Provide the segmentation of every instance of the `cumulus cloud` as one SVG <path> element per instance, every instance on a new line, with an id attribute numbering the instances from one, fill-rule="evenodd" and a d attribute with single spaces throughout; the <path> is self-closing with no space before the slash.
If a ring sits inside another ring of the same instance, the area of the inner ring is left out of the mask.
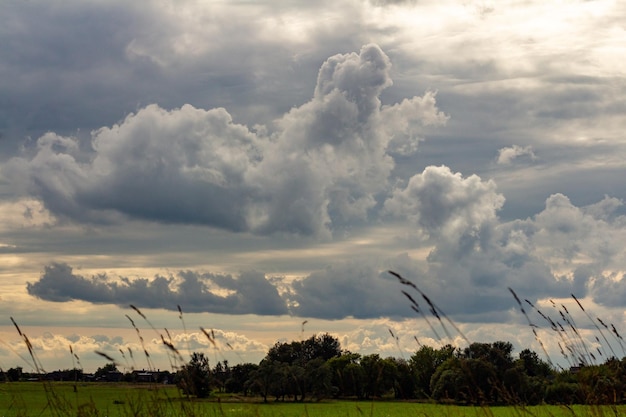
<path id="1" fill-rule="evenodd" d="M 224 108 L 205 110 L 188 105 L 170 111 L 152 104 L 131 114 L 116 125 L 95 130 L 91 136 L 92 153 L 81 152 L 78 139 L 49 133 L 38 138 L 34 155 L 14 158 L 3 166 L 3 172 L 16 190 L 41 200 L 52 214 L 67 219 L 85 222 L 118 221 L 120 216 L 160 222 L 201 224 L 238 232 L 244 231 L 265 234 L 280 232 L 308 235 L 326 234 L 351 222 L 365 221 L 376 204 L 376 196 L 386 189 L 395 162 L 387 152 L 394 132 L 405 136 L 412 126 L 444 123 L 446 118 L 436 107 L 433 93 L 408 99 L 397 105 L 382 107 L 380 93 L 391 84 L 389 58 L 377 45 L 363 46 L 359 53 L 333 55 L 321 66 L 313 98 L 275 121 L 275 130 L 266 134 L 266 127 L 255 131 L 235 122 Z"/>
<path id="2" fill-rule="evenodd" d="M 606 198 L 598 203 L 585 207 L 577 207 L 564 194 L 554 194 L 546 200 L 545 209 L 536 215 L 534 221 L 534 240 L 542 245 L 554 264 L 570 269 L 582 263 L 601 265 L 605 267 L 610 266 L 622 249 L 615 244 L 623 237 L 623 231 L 624 217 L 616 214 L 616 209 L 621 205 L 618 200 Z"/>
<path id="3" fill-rule="evenodd" d="M 542 211 L 524 220 L 502 222 L 497 215 L 504 201 L 492 181 L 485 181 L 477 176 L 464 177 L 446 167 L 428 167 L 405 185 L 398 186 L 384 204 L 385 214 L 411 223 L 414 232 L 427 239 L 429 255 L 422 257 L 404 253 L 383 261 L 353 256 L 350 261 L 332 264 L 323 269 L 287 281 L 273 282 L 259 272 L 243 272 L 236 276 L 186 270 L 166 277 L 114 279 L 103 274 L 89 278 L 76 274 L 65 264 L 48 265 L 39 279 L 26 287 L 30 294 L 46 300 L 62 302 L 73 300 L 174 310 L 179 304 L 187 311 L 270 315 L 285 314 L 326 319 L 392 317 L 409 317 L 414 315 L 407 300 L 401 294 L 402 287 L 385 270 L 393 270 L 412 280 L 446 312 L 460 322 L 497 322 L 510 313 L 513 305 L 507 287 L 513 288 L 522 296 L 534 302 L 548 297 L 590 296 L 597 304 L 618 305 L 623 288 L 624 250 L 618 243 L 625 238 L 624 216 L 619 214 L 622 201 L 609 197 L 588 206 L 577 207 L 563 194 L 555 194 L 548 198 Z"/>
<path id="4" fill-rule="evenodd" d="M 504 203 L 504 197 L 496 191 L 496 184 L 492 181 L 483 181 L 480 177 L 473 175 L 464 179 L 460 173 L 454 173 L 446 166 L 436 167 L 427 167 L 421 174 L 415 174 L 404 188 L 399 187 L 394 190 L 392 195 L 384 204 L 385 211 L 389 214 L 398 218 L 410 220 L 422 232 L 431 237 L 458 240 L 461 236 L 474 235 L 479 232 L 482 228 L 494 223 L 497 219 L 497 212 Z"/>
<path id="5" fill-rule="evenodd" d="M 501 223 L 496 214 L 503 201 L 492 182 L 475 177 L 464 178 L 445 167 L 429 167 L 406 186 L 398 188 L 384 206 L 388 213 L 412 222 L 416 231 L 429 235 L 430 252 L 424 259 L 405 253 L 383 261 L 355 256 L 348 262 L 337 263 L 298 278 L 290 283 L 281 281 L 280 288 L 259 272 L 244 272 L 236 276 L 183 270 L 174 275 L 145 278 L 126 278 L 114 279 L 103 274 L 88 278 L 77 274 L 67 264 L 50 264 L 40 278 L 26 287 L 30 294 L 49 301 L 85 300 L 89 302 L 175 310 L 180 304 L 186 311 L 270 315 L 285 314 L 326 319 L 392 317 L 412 317 L 414 313 L 400 291 L 404 289 L 386 270 L 393 270 L 412 280 L 446 312 L 459 322 L 484 322 L 499 321 L 510 313 L 513 303 L 507 287 L 513 288 L 522 296 L 534 302 L 549 297 L 590 296 L 598 304 L 619 305 L 622 292 L 623 248 L 616 244 L 624 238 L 624 217 L 616 213 L 622 202 L 608 197 L 598 203 L 577 208 L 567 197 L 557 194 L 547 198 L 544 210 L 529 219 Z"/>
<path id="6" fill-rule="evenodd" d="M 504 202 L 491 181 L 484 182 L 478 177 L 463 178 L 444 167 L 431 167 L 412 179 L 405 189 L 399 188 L 385 204 L 385 208 L 389 213 L 412 221 L 418 230 L 435 237 L 429 256 L 423 262 L 405 255 L 390 261 L 389 265 L 408 278 L 413 279 L 424 291 L 460 321 L 500 321 L 511 306 L 511 299 L 505 288 L 512 287 L 531 300 L 553 297 L 567 297 L 573 293 L 583 297 L 590 293 L 597 303 L 601 303 L 602 295 L 609 288 L 619 289 L 622 285 L 620 278 L 624 265 L 620 258 L 624 251 L 617 243 L 623 239 L 624 218 L 616 212 L 621 205 L 621 201 L 607 197 L 598 203 L 583 207 L 575 207 L 566 196 L 558 194 L 548 197 L 543 211 L 528 219 L 501 223 L 496 214 Z"/>
<path id="7" fill-rule="evenodd" d="M 175 310 L 180 306 L 187 312 L 207 312 L 237 314 L 279 315 L 288 313 L 285 304 L 278 294 L 277 289 L 259 272 L 243 272 L 236 278 L 229 275 L 201 274 L 189 271 L 181 271 L 175 276 L 166 277 L 157 276 L 152 279 L 140 278 L 133 279 L 122 277 L 118 282 L 103 274 L 88 278 L 74 273 L 72 267 L 66 264 L 52 264 L 45 267 L 44 272 L 36 282 L 26 284 L 28 293 L 41 299 L 56 302 L 65 302 L 73 300 L 81 300 L 99 304 L 113 304 L 123 306 L 131 304 L 141 308 L 157 308 Z"/>
<path id="8" fill-rule="evenodd" d="M 392 154 L 398 154 L 404 156 L 409 156 L 415 154 L 419 143 L 422 139 L 421 132 L 425 126 L 440 126 L 445 124 L 450 117 L 444 113 L 439 111 L 436 105 L 436 92 L 430 91 L 420 97 L 414 97 L 411 99 L 404 99 L 399 103 L 389 106 L 383 106 L 381 113 L 382 118 L 387 121 L 384 127 L 387 133 L 391 138 L 388 144 L 388 151 Z"/>
<path id="9" fill-rule="evenodd" d="M 524 157 L 534 160 L 537 158 L 532 147 L 530 146 L 522 147 L 518 145 L 514 145 L 511 147 L 507 147 L 501 148 L 498 152 L 497 163 L 501 165 L 507 165 L 513 163 L 517 159 Z"/>

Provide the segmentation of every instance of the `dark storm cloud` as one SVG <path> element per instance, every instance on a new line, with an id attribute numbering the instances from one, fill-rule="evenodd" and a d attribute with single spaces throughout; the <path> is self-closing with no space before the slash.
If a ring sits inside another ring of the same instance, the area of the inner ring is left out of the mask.
<path id="1" fill-rule="evenodd" d="M 138 278 L 122 278 L 118 281 L 114 281 L 103 274 L 89 278 L 73 273 L 73 268 L 66 264 L 52 264 L 45 267 L 44 272 L 36 282 L 26 284 L 28 293 L 44 300 L 56 302 L 65 302 L 73 300 L 80 300 L 98 304 L 113 304 L 123 306 L 131 304 L 141 308 L 155 308 L 175 310 L 180 306 L 187 312 L 207 312 L 231 314 L 246 314 L 277 315 L 286 314 L 287 310 L 284 302 L 279 296 L 275 287 L 265 278 L 264 274 L 256 272 L 243 272 L 238 277 L 214 274 L 201 274 L 190 271 L 181 271 L 175 276 L 165 277 L 157 276 L 152 279 Z M 228 291 L 220 295 L 211 290 L 216 288 Z"/>

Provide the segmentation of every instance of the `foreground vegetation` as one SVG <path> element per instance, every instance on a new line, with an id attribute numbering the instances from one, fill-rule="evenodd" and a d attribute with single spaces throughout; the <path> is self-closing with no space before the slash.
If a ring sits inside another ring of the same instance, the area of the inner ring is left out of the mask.
<path id="1" fill-rule="evenodd" d="M 338 339 L 328 334 L 314 335 L 305 340 L 276 343 L 259 364 L 246 363 L 230 366 L 227 361 L 220 361 L 212 367 L 203 352 L 194 352 L 189 360 L 185 360 L 166 332 L 160 337 L 175 367 L 170 371 L 125 369 L 125 374 L 118 370 L 119 363 L 107 354 L 96 352 L 109 362 L 92 374 L 84 374 L 81 368 L 45 373 L 28 338 L 13 321 L 28 350 L 35 372 L 26 374 L 18 367 L 0 373 L 0 415 L 107 416 L 202 416 L 206 415 L 269 416 L 355 415 L 486 416 L 596 416 L 621 415 L 626 408 L 626 358 L 617 359 L 617 351 L 625 352 L 623 340 L 614 325 L 592 318 L 579 301 L 572 296 L 598 332 L 595 345 L 585 342 L 566 306 L 555 307 L 558 317 L 553 319 L 526 300 L 522 302 L 515 292 L 511 292 L 545 354 L 545 360 L 532 350 L 526 348 L 514 357 L 511 342 L 471 343 L 459 329 L 415 284 L 392 272 L 408 290 L 403 292 L 413 309 L 422 316 L 436 336 L 442 331 L 450 341 L 454 332 L 468 343 L 463 349 L 448 344 L 438 348 L 422 345 L 409 359 L 360 354 L 342 350 Z M 561 353 L 570 365 L 567 369 L 553 366 L 526 307 L 546 322 L 559 338 Z M 213 331 L 202 330 L 213 347 L 218 348 Z M 138 308 L 131 306 L 134 311 L 158 332 Z M 143 338 L 133 319 L 127 316 L 142 342 Z M 144 345 L 144 352 L 150 364 L 150 357 Z M 81 360 L 71 352 L 79 365 Z"/>

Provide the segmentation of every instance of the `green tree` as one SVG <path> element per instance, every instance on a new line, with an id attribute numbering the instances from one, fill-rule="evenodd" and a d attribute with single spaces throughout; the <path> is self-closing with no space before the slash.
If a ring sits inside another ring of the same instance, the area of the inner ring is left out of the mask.
<path id="1" fill-rule="evenodd" d="M 96 380 L 103 379 L 108 379 L 110 374 L 115 373 L 119 373 L 117 366 L 113 363 L 108 363 L 103 366 L 104 367 L 99 367 L 94 373 L 94 377 Z"/>
<path id="2" fill-rule="evenodd" d="M 334 357 L 339 357 L 341 354 L 341 349 L 339 340 L 327 333 L 320 335 L 313 335 L 302 343 L 302 348 L 303 358 L 305 362 L 315 359 L 321 359 L 326 361 Z"/>
<path id="3" fill-rule="evenodd" d="M 213 370 L 212 371 L 212 377 L 213 383 L 217 388 L 221 392 L 225 391 L 225 387 L 226 381 L 230 378 L 230 374 L 231 370 L 227 360 L 222 361 L 218 361 Z"/>
<path id="4" fill-rule="evenodd" d="M 432 393 L 431 390 L 431 379 L 438 367 L 446 361 L 454 356 L 457 349 L 448 344 L 439 349 L 435 349 L 429 346 L 422 346 L 410 359 L 410 364 L 414 373 L 416 381 L 416 391 L 415 393 L 418 398 L 430 398 Z"/>
<path id="5" fill-rule="evenodd" d="M 378 354 L 372 354 L 361 357 L 360 364 L 365 377 L 364 394 L 365 398 L 380 397 L 393 389 L 396 377 L 396 366 L 393 360 L 387 359 L 381 359 Z"/>
<path id="6" fill-rule="evenodd" d="M 329 396 L 332 392 L 331 387 L 331 379 L 332 381 L 331 369 L 327 362 L 322 357 L 310 360 L 305 367 L 305 376 L 307 387 L 307 389 L 318 401 Z"/>
<path id="7" fill-rule="evenodd" d="M 437 368 L 431 379 L 431 384 L 430 389 L 432 398 L 438 401 L 461 401 L 465 398 L 465 394 L 469 389 L 469 385 L 464 373 L 462 370 L 461 359 L 457 357 L 451 357 L 439 366 Z"/>
<path id="8" fill-rule="evenodd" d="M 508 402 L 519 404 L 520 403 L 531 405 L 539 404 L 544 400 L 546 388 L 549 380 L 552 376 L 553 372 L 549 364 L 539 358 L 536 352 L 529 349 L 525 349 L 520 352 L 518 359 L 514 361 L 514 366 L 505 371 L 503 381 L 506 391 L 509 395 Z"/>
<path id="9" fill-rule="evenodd" d="M 21 367 L 14 367 L 16 368 L 11 368 L 7 370 L 6 374 L 9 381 L 14 382 L 18 381 L 21 379 L 23 372 L 23 368 Z"/>
<path id="10" fill-rule="evenodd" d="M 258 365 L 250 363 L 243 364 L 238 364 L 230 368 L 229 378 L 225 381 L 225 391 L 231 393 L 242 393 L 245 397 L 250 389 L 252 373 L 258 369 Z"/>
<path id="11" fill-rule="evenodd" d="M 353 352 L 345 351 L 338 356 L 332 358 L 327 361 L 327 363 L 331 373 L 331 383 L 336 397 L 358 396 L 358 395 L 355 389 L 355 381 L 348 365 L 352 365 L 358 367 L 358 363 L 362 355 Z"/>
<path id="12" fill-rule="evenodd" d="M 416 387 L 416 379 L 411 363 L 404 359 L 391 358 L 389 359 L 394 361 L 396 369 L 396 378 L 394 382 L 394 397 L 397 399 L 409 399 L 415 397 Z"/>
<path id="13" fill-rule="evenodd" d="M 283 367 L 281 363 L 269 360 L 270 359 L 263 359 L 255 370 L 250 373 L 249 386 L 251 391 L 260 395 L 266 404 L 268 401 L 268 396 L 279 393 L 282 388 L 282 382 L 284 378 Z"/>
<path id="14" fill-rule="evenodd" d="M 485 404 L 494 400 L 498 386 L 496 382 L 497 375 L 495 367 L 489 362 L 482 358 L 466 358 L 461 356 L 451 358 L 438 367 L 431 380 L 431 387 L 432 397 L 438 401 L 451 401 L 470 404 Z"/>
<path id="15" fill-rule="evenodd" d="M 497 402 L 495 403 L 507 402 L 511 400 L 511 393 L 504 384 L 506 374 L 510 374 L 509 370 L 514 367 L 514 361 L 512 356 L 513 346 L 510 342 L 497 341 L 492 343 L 473 343 L 463 350 L 462 358 L 465 360 L 461 361 L 466 369 L 466 376 L 469 380 L 471 389 L 468 393 L 469 400 L 474 403 Z"/>
<path id="16" fill-rule="evenodd" d="M 340 342 L 335 338 L 327 333 L 320 336 L 314 335 L 305 341 L 277 342 L 268 352 L 265 358 L 272 361 L 286 363 L 291 365 L 296 364 L 303 366 L 309 361 L 317 358 L 321 358 L 325 361 L 341 355 Z"/>
<path id="17" fill-rule="evenodd" d="M 209 396 L 211 388 L 211 371 L 208 358 L 202 353 L 194 352 L 191 357 L 190 362 L 182 367 L 178 374 L 177 380 L 177 384 L 183 391 L 187 395 L 193 395 L 199 398 L 205 398 Z"/>

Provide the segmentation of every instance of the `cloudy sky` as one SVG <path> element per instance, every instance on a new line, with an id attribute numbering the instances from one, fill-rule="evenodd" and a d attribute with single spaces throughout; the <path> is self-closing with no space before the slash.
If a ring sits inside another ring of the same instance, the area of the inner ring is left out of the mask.
<path id="1" fill-rule="evenodd" d="M 466 343 L 457 333 L 434 332 L 400 291 L 410 290 L 385 271 L 394 270 L 412 281 L 453 320 L 470 341 L 509 340 L 519 349 L 540 347 L 508 288 L 549 314 L 559 316 L 549 300 L 566 305 L 592 346 L 596 341 L 592 325 L 569 296 L 574 293 L 591 313 L 624 331 L 626 296 L 626 103 L 626 4 L 618 1 L 388 1 L 364 0 L 302 1 L 8 0 L 0 5 L 0 271 L 0 367 L 33 367 L 11 317 L 19 324 L 46 370 L 79 366 L 91 371 L 107 362 L 94 351 L 105 352 L 124 366 L 169 368 L 172 364 L 159 336 L 166 335 L 183 351 L 206 351 L 212 361 L 257 362 L 275 341 L 305 338 L 317 332 L 331 332 L 350 351 L 408 357 L 418 344 Z M 559 363 L 558 337 L 529 309 L 549 354 Z M 199 328 L 214 329 L 215 346 Z"/>

